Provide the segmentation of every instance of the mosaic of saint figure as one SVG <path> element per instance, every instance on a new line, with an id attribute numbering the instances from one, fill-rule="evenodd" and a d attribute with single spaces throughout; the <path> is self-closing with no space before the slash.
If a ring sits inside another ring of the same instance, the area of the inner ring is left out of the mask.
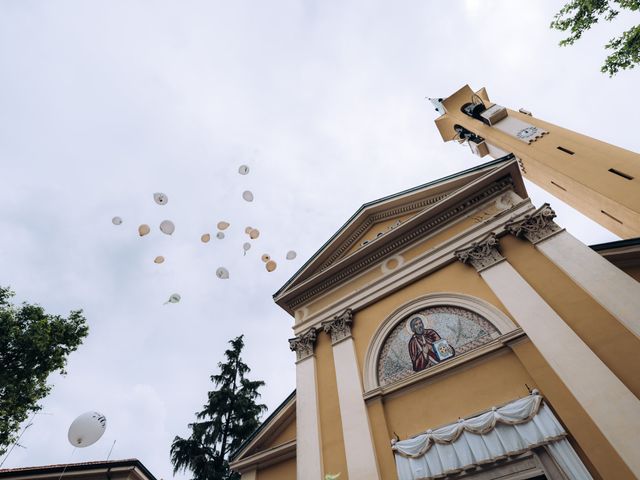
<path id="1" fill-rule="evenodd" d="M 410 320 L 410 328 L 413 334 L 408 343 L 409 354 L 412 362 L 413 371 L 418 372 L 441 361 L 452 357 L 456 354 L 452 346 L 433 329 L 425 329 L 422 318 L 416 316 Z"/>

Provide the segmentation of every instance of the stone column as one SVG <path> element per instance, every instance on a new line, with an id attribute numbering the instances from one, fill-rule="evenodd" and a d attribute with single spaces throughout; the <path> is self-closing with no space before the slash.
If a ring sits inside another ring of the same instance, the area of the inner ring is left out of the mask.
<path id="1" fill-rule="evenodd" d="M 322 452 L 318 413 L 318 404 L 316 370 L 316 361 L 314 353 L 314 347 L 317 336 L 317 331 L 314 327 L 298 336 L 289 340 L 290 349 L 296 353 L 296 471 L 298 479 L 322 480 Z"/>
<path id="2" fill-rule="evenodd" d="M 374 445 L 366 407 L 364 402 L 358 365 L 351 330 L 353 319 L 353 312 L 349 309 L 341 314 L 323 323 L 323 329 L 331 336 L 339 402 L 340 408 L 347 465 L 349 480 L 371 480 L 380 478 L 378 471 Z"/>
<path id="3" fill-rule="evenodd" d="M 492 234 L 485 239 L 455 253 L 459 260 L 474 267 L 514 318 L 550 366 L 592 419 L 632 472 L 640 478 L 640 456 L 637 452 L 637 440 L 640 436 L 640 402 L 542 298 L 499 253 L 497 238 Z"/>
<path id="4" fill-rule="evenodd" d="M 552 208 L 546 203 L 533 213 L 525 216 L 523 220 L 512 222 L 505 225 L 505 229 L 516 236 L 530 241 L 541 252 L 561 269 L 577 284 L 635 335 L 640 338 L 640 283 L 631 277 L 557 225 L 553 220 L 557 216 Z"/>

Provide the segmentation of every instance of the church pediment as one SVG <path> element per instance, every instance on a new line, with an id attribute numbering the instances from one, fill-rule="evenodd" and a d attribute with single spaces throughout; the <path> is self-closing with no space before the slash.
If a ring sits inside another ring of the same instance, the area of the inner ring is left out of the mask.
<path id="1" fill-rule="evenodd" d="M 496 181 L 501 177 L 509 177 L 517 192 L 526 197 L 526 193 L 515 159 L 506 158 L 493 161 L 453 175 L 392 195 L 364 204 L 274 296 L 275 301 L 291 313 L 292 309 L 285 298 L 297 295 L 313 285 L 322 284 L 322 279 L 335 275 L 350 266 L 349 273 L 342 272 L 338 282 L 367 265 L 366 257 L 381 258 L 398 237 L 422 224 L 434 215 L 444 214 L 431 228 L 440 228 L 444 222 L 454 219 L 455 215 L 447 216 L 446 211 L 463 201 L 466 197 Z"/>

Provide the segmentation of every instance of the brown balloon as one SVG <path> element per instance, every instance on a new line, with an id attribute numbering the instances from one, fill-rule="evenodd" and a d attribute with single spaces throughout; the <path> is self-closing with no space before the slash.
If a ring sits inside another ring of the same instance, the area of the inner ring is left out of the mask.
<path id="1" fill-rule="evenodd" d="M 260 234 L 259 230 L 255 229 L 252 229 L 249 234 L 250 238 L 253 239 L 257 239 L 260 235 Z"/>
<path id="2" fill-rule="evenodd" d="M 206 233 L 201 236 L 201 241 L 204 243 L 206 243 L 210 241 L 210 234 L 208 233 Z"/>
<path id="3" fill-rule="evenodd" d="M 138 232 L 141 237 L 146 235 L 150 233 L 150 228 L 148 225 L 144 224 L 143 224 L 138 227 Z"/>
<path id="4" fill-rule="evenodd" d="M 230 226 L 230 225 L 228 222 L 224 221 L 219 221 L 217 225 L 218 230 L 224 230 Z"/>
<path id="5" fill-rule="evenodd" d="M 267 261 L 268 263 L 271 259 L 270 255 L 269 255 L 265 253 L 261 256 L 261 260 L 266 263 Z"/>
<path id="6" fill-rule="evenodd" d="M 274 271 L 277 267 L 277 265 L 275 261 L 271 260 L 272 261 L 268 261 L 265 266 L 267 271 L 270 272 Z"/>
<path id="7" fill-rule="evenodd" d="M 159 264 L 163 263 L 165 260 L 166 259 L 162 256 L 158 256 L 154 258 L 154 263 Z"/>
<path id="8" fill-rule="evenodd" d="M 248 234 L 250 234 L 253 229 L 252 227 L 248 226 L 245 229 L 245 233 Z"/>

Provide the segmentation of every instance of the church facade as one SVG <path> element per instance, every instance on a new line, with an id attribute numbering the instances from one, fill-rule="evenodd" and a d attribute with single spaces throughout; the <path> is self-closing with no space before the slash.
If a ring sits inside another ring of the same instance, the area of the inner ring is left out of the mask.
<path id="1" fill-rule="evenodd" d="M 363 205 L 325 245 L 273 296 L 276 302 L 294 318 L 294 336 L 288 344 L 296 354 L 296 389 L 233 456 L 230 464 L 245 480 L 338 478 L 408 480 L 437 478 L 500 479 L 630 479 L 640 477 L 637 441 L 640 436 L 640 240 L 634 238 L 588 248 L 563 228 L 551 205 L 532 205 L 522 180 L 522 159 L 512 153 L 473 168 Z"/>

